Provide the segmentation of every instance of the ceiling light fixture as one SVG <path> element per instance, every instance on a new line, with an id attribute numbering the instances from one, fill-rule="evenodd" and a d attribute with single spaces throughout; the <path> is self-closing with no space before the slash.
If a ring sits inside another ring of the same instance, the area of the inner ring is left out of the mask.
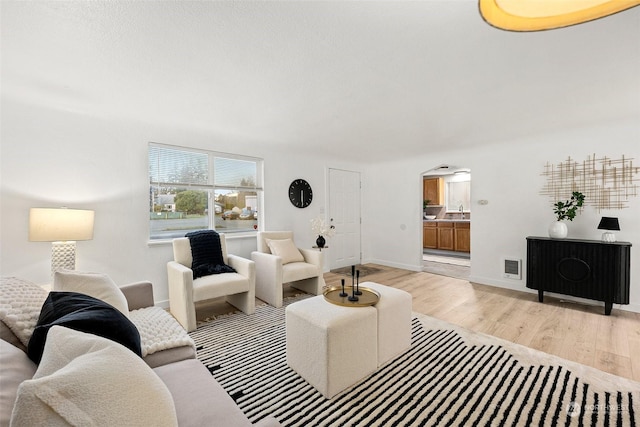
<path id="1" fill-rule="evenodd" d="M 557 0 L 479 0 L 480 14 L 486 22 L 493 26 L 504 30 L 525 32 L 546 30 L 565 27 L 590 21 L 620 12 L 633 7 L 640 5 L 640 0 L 575 0 L 571 1 Z"/>

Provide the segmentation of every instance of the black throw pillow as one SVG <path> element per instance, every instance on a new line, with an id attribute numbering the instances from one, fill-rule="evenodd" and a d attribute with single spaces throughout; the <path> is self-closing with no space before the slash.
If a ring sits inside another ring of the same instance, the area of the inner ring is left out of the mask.
<path id="1" fill-rule="evenodd" d="M 188 233 L 184 236 L 189 237 L 192 255 L 192 270 L 194 279 L 208 275 L 235 272 L 237 271 L 224 263 L 219 234 L 213 230 L 201 230 Z"/>
<path id="2" fill-rule="evenodd" d="M 28 344 L 28 355 L 37 365 L 40 361 L 43 353 L 48 331 L 52 326 L 57 325 L 103 337 L 119 343 L 128 348 L 136 354 L 141 357 L 141 342 L 139 333 L 135 325 L 120 311 L 108 303 L 85 294 L 73 292 L 51 292 L 44 303 L 36 326 Z"/>

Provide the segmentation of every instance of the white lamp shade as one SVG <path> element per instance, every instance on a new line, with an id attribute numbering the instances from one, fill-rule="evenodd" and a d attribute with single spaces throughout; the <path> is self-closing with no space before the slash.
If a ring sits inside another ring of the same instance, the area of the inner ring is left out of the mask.
<path id="1" fill-rule="evenodd" d="M 46 241 L 50 242 L 59 241 L 74 241 L 89 240 L 93 239 L 94 217 L 95 212 L 92 210 L 86 210 L 62 208 L 30 208 L 29 231 L 29 241 Z"/>

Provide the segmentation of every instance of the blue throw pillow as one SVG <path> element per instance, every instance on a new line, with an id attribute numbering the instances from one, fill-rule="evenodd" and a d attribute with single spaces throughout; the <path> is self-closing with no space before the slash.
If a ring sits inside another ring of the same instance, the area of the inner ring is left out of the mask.
<path id="1" fill-rule="evenodd" d="M 141 342 L 139 333 L 135 325 L 120 311 L 108 303 L 85 294 L 73 292 L 50 292 L 42 308 L 39 319 L 29 342 L 27 351 L 29 358 L 36 363 L 40 362 L 44 348 L 48 331 L 52 326 L 57 325 L 80 331 L 97 335 L 119 343 L 128 348 L 136 354 L 141 357 Z"/>

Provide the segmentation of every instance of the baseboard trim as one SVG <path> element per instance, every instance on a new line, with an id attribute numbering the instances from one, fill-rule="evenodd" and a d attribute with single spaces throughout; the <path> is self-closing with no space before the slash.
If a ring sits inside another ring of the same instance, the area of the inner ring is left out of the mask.
<path id="1" fill-rule="evenodd" d="M 469 277 L 469 282 L 477 283 L 478 284 L 503 288 L 529 293 L 537 295 L 538 291 L 533 289 L 527 288 L 523 280 L 512 283 L 505 281 L 497 280 L 490 278 L 486 278 L 475 276 Z M 560 294 L 549 292 L 545 292 L 545 296 L 549 296 L 558 299 L 573 302 L 580 304 L 594 306 L 601 306 L 604 313 L 604 302 L 576 297 L 568 295 Z M 640 305 L 636 304 L 613 304 L 613 308 L 625 311 L 640 313 Z"/>
<path id="2" fill-rule="evenodd" d="M 372 263 L 389 267 L 397 268 L 402 269 L 418 272 L 422 271 L 422 265 L 418 266 L 409 264 L 395 263 L 382 260 L 372 259 L 362 260 L 362 264 Z"/>

